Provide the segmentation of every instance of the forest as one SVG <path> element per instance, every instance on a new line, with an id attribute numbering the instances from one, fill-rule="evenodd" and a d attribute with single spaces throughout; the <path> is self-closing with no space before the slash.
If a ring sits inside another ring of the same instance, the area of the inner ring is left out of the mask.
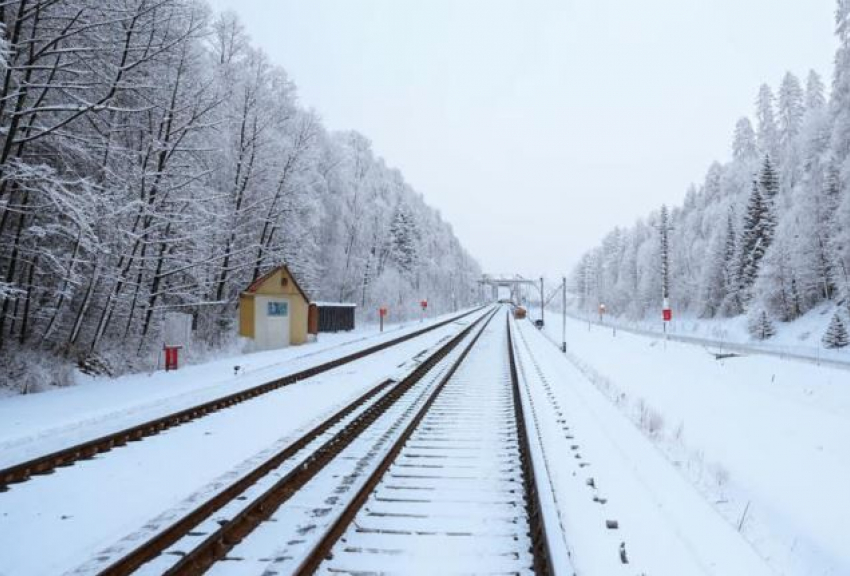
<path id="1" fill-rule="evenodd" d="M 61 385 L 73 363 L 112 373 L 147 367 L 161 345 L 162 319 L 170 312 L 190 313 L 195 344 L 210 351 L 232 343 L 238 295 L 255 277 L 283 262 L 293 270 L 312 299 L 355 302 L 363 314 L 385 304 L 396 319 L 411 315 L 422 297 L 439 313 L 466 305 L 477 297 L 478 265 L 458 241 L 451 227 L 396 170 L 386 165 L 361 133 L 328 131 L 316 113 L 300 103 L 294 81 L 254 45 L 234 13 L 216 14 L 201 0 L 16 0 L 0 2 L 0 70 L 0 304 L 0 381 L 13 382 L 49 363 L 38 375 Z"/>
<path id="2" fill-rule="evenodd" d="M 812 70 L 803 80 L 789 71 L 775 89 L 764 83 L 757 92 L 753 119 L 742 117 L 734 127 L 731 161 L 711 164 L 701 184 L 688 189 L 682 205 L 669 209 L 665 206 L 627 228 L 614 228 L 576 264 L 570 280 L 577 304 L 584 312 L 604 302 L 609 312 L 632 319 L 661 314 L 662 296 L 665 292 L 674 311 L 704 318 L 733 317 L 746 313 L 752 336 L 761 339 L 772 337 L 777 322 L 790 322 L 823 303 L 834 303 L 835 312 L 824 343 L 829 347 L 846 345 L 850 292 L 850 1 L 838 0 L 835 20 L 838 43 L 831 89 L 827 91 L 824 79 Z"/>

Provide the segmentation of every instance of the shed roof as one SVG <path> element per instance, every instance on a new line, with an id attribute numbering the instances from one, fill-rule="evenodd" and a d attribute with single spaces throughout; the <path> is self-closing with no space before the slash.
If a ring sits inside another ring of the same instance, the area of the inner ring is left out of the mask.
<path id="1" fill-rule="evenodd" d="M 253 293 L 257 291 L 261 285 L 278 271 L 281 270 L 290 278 L 297 290 L 305 300 L 309 303 L 310 299 L 298 283 L 295 277 L 291 272 L 286 265 L 280 265 L 273 268 L 252 282 L 245 291 L 247 293 Z"/>

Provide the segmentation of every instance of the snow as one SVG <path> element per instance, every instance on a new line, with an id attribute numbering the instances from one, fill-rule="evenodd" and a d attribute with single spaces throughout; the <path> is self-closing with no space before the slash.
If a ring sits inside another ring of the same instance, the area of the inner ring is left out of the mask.
<path id="1" fill-rule="evenodd" d="M 747 330 L 747 315 L 742 315 L 730 318 L 718 318 L 708 319 L 695 317 L 691 314 L 677 315 L 667 326 L 667 333 L 671 339 L 677 339 L 698 344 L 714 345 L 718 348 L 749 350 L 782 356 L 790 356 L 838 365 L 845 364 L 850 366 L 850 349 L 829 350 L 822 345 L 821 338 L 826 331 L 836 309 L 832 304 L 823 304 L 792 322 L 775 322 L 776 335 L 765 341 L 754 340 Z M 660 317 L 656 320 L 646 319 L 638 321 L 631 321 L 616 317 L 605 317 L 602 324 L 647 335 L 662 335 L 664 331 Z M 573 313 L 575 320 L 587 322 L 587 315 Z M 591 318 L 592 323 L 599 323 L 598 316 L 594 314 Z M 556 325 L 560 328 L 560 320 Z"/>
<path id="2" fill-rule="evenodd" d="M 318 574 L 398 572 L 408 574 L 455 574 L 478 573 L 530 574 L 533 560 L 529 553 L 531 545 L 520 484 L 522 469 L 515 440 L 516 429 L 506 350 L 507 346 L 504 313 L 498 313 L 484 330 L 479 341 L 449 381 L 357 515 L 320 568 Z"/>
<path id="3" fill-rule="evenodd" d="M 528 322 L 517 322 L 518 334 L 516 345 L 523 378 L 531 389 L 544 450 L 548 455 L 549 471 L 555 497 L 558 502 L 564 534 L 577 574 L 730 575 L 755 575 L 772 573 L 743 539 L 723 520 L 685 479 L 578 370 Z M 622 545 L 629 564 L 623 564 L 619 554 Z M 607 521 L 616 521 L 617 529 L 607 528 Z"/>
<path id="4" fill-rule="evenodd" d="M 733 528 L 741 524 L 741 533 L 775 571 L 787 574 L 841 574 L 850 572 L 850 550 L 847 546 L 846 519 L 850 510 L 845 488 L 850 484 L 850 457 L 845 444 L 850 435 L 850 389 L 847 371 L 763 355 L 728 358 L 718 361 L 705 347 L 617 331 L 570 319 L 567 323 L 568 358 L 608 398 L 610 407 L 617 406 L 655 445 L 705 497 Z M 552 341 L 561 342 L 561 321 L 550 320 L 546 329 Z M 648 462 L 635 461 L 642 473 L 651 473 Z"/>
<path id="5" fill-rule="evenodd" d="M 560 319 L 551 315 L 543 332 L 527 321 L 513 322 L 522 397 L 550 550 L 579 574 L 726 575 L 836 575 L 850 572 L 845 523 L 850 507 L 844 493 L 850 482 L 850 458 L 844 445 L 850 436 L 850 391 L 846 370 L 759 355 L 717 359 L 703 347 L 568 320 L 566 356 L 552 343 L 561 341 Z M 114 558 L 292 441 L 345 404 L 388 377 L 398 378 L 415 365 L 417 357 L 469 323 L 469 318 L 351 364 L 24 483 L 0 495 L 0 533 L 13 536 L 0 539 L 0 574 L 54 574 L 78 567 L 74 574 L 96 573 L 106 558 Z M 0 440 L 4 462 L 104 430 L 269 379 L 422 326 L 415 322 L 391 334 L 347 334 L 306 347 L 229 358 L 167 374 L 139 375 L 0 402 Z M 372 496 L 336 561 L 368 568 L 387 551 L 405 552 L 394 559 L 428 571 L 439 554 L 495 570 L 513 568 L 493 554 L 516 543 L 502 524 L 511 506 L 498 505 L 503 471 L 512 466 L 511 453 L 490 438 L 473 450 L 459 442 L 442 466 L 457 457 L 480 479 L 474 490 L 440 477 L 414 480 L 400 476 L 397 462 Z M 215 566 L 213 573 L 228 575 L 294 567 L 338 514 L 422 403 L 446 366 L 460 352 L 457 348 L 395 407 L 253 533 L 230 553 L 244 560 Z M 431 429 L 472 434 L 497 417 L 510 424 L 501 388 L 487 383 L 503 381 L 504 317 L 497 315 L 425 421 Z M 426 533 L 438 528 L 476 534 L 473 547 L 461 549 L 440 534 L 414 541 L 361 528 L 394 529 L 412 522 Z M 428 482 L 430 503 L 415 504 L 417 519 L 402 522 L 392 501 L 395 493 L 421 487 Z M 148 565 L 142 573 L 159 573 L 191 544 L 191 537 Z M 401 455 L 418 463 L 430 440 L 417 431 Z M 236 501 L 199 527 L 208 534 L 218 520 L 234 515 L 247 500 Z M 271 483 L 309 454 L 310 446 L 267 477 Z M 232 377 L 232 363 L 239 360 L 246 370 Z M 33 542 L 51 554 L 33 554 Z M 245 495 L 260 493 L 260 483 Z"/>
<path id="6" fill-rule="evenodd" d="M 776 335 L 764 341 L 755 340 L 747 330 L 748 317 L 744 315 L 728 318 L 703 319 L 689 314 L 674 317 L 673 321 L 667 323 L 666 332 L 669 339 L 710 347 L 716 352 L 731 352 L 758 353 L 809 361 L 819 364 L 850 368 L 850 349 L 826 349 L 820 341 L 835 312 L 835 306 L 827 304 L 819 306 L 792 322 L 775 322 Z M 604 317 L 601 324 L 597 315 L 593 314 L 589 316 L 591 324 L 602 325 L 648 336 L 663 336 L 665 329 L 660 319 L 632 321 L 619 317 Z M 571 311 L 570 315 L 575 321 L 588 323 L 588 315 Z M 551 329 L 558 328 L 558 333 L 551 332 L 560 341 L 560 318 Z"/>
<path id="7" fill-rule="evenodd" d="M 366 358 L 210 415 L 45 476 L 38 476 L 23 484 L 12 485 L 0 500 L 0 533 L 13 536 L 0 540 L 0 574 L 55 574 L 87 562 L 93 556 L 126 535 L 143 533 L 153 518 L 173 508 L 186 507 L 186 502 L 223 485 L 222 480 L 273 450 L 287 445 L 321 420 L 388 377 L 398 377 L 398 372 L 412 369 L 411 359 L 459 330 L 471 319 L 464 319 Z M 50 554 L 34 554 L 33 544 L 51 550 Z M 47 398 L 53 394 L 32 397 Z"/>
<path id="8" fill-rule="evenodd" d="M 379 333 L 377 326 L 369 326 L 352 331 L 321 335 L 316 342 L 277 350 L 229 356 L 203 364 L 187 366 L 171 372 L 159 371 L 112 378 L 82 376 L 79 386 L 51 390 L 38 394 L 0 398 L 0 469 L 7 466 L 192 406 L 302 370 L 310 366 L 331 360 L 420 329 L 427 323 L 407 322 L 390 327 Z M 453 315 L 443 315 L 427 322 L 437 322 Z M 234 374 L 234 366 L 239 366 L 238 374 Z"/>
<path id="9" fill-rule="evenodd" d="M 384 456 L 418 411 L 450 364 L 456 360 L 469 336 L 449 354 L 395 404 L 376 419 L 375 423 L 349 445 L 324 469 L 303 488 L 296 493 L 273 514 L 269 521 L 260 524 L 254 532 L 231 550 L 228 556 L 242 559 L 238 562 L 218 563 L 208 572 L 213 575 L 250 575 L 262 573 L 286 573 L 301 563 L 309 553 L 311 546 L 341 514 L 346 503 L 365 483 L 370 472 Z"/>

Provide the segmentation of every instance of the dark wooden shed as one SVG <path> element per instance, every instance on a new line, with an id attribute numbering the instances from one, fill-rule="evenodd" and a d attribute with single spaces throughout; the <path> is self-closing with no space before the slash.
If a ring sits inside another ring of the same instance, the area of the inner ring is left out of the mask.
<path id="1" fill-rule="evenodd" d="M 317 328 L 318 332 L 328 332 L 349 331 L 355 329 L 355 317 L 356 305 L 352 303 L 324 302 L 315 302 L 316 310 Z"/>

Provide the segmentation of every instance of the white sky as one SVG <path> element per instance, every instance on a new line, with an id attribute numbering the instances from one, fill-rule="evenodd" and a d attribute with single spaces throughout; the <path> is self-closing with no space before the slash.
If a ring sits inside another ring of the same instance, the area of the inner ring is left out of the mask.
<path id="1" fill-rule="evenodd" d="M 775 89 L 786 69 L 805 79 L 809 67 L 818 70 L 830 85 L 835 42 L 833 31 L 834 0 L 210 0 L 214 8 L 237 11 L 254 41 L 284 67 L 298 86 L 302 104 L 316 109 L 330 129 L 357 129 L 373 141 L 373 147 L 441 212 L 486 271 L 560 276 L 613 225 L 628 225 L 664 202 L 679 204 L 689 183 L 701 180 L 711 161 L 729 158 L 732 129 L 738 117 L 751 114 L 758 86 L 767 80 Z"/>

